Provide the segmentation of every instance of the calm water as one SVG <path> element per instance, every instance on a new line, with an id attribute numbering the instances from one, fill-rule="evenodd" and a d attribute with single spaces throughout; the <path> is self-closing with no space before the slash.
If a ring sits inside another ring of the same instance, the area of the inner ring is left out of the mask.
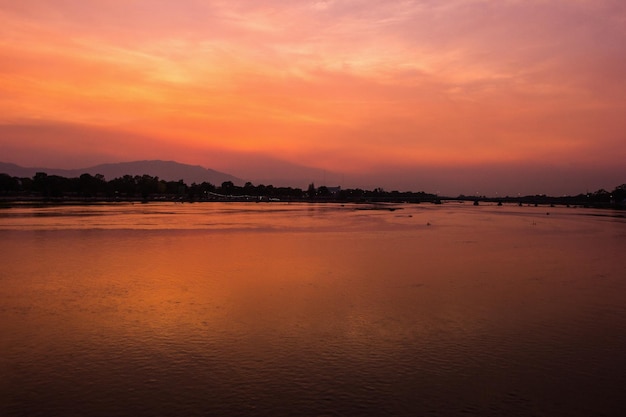
<path id="1" fill-rule="evenodd" d="M 398 210 L 363 210 L 372 206 L 337 205 L 208 203 L 204 204 L 124 204 L 63 207 L 0 209 L 0 416 L 255 416 L 362 416 L 401 415 L 586 416 L 621 415 L 626 405 L 626 219 L 619 212 L 572 208 L 471 206 L 466 204 L 384 206 Z"/>

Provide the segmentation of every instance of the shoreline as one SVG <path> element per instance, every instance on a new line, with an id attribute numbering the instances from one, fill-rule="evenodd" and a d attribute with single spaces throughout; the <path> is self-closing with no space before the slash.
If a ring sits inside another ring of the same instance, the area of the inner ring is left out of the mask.
<path id="1" fill-rule="evenodd" d="M 361 204 L 366 205 L 387 204 L 431 204 L 435 205 L 448 204 L 469 204 L 473 206 L 484 204 L 492 206 L 547 207 L 561 207 L 602 209 L 622 211 L 626 210 L 626 206 L 618 203 L 588 202 L 570 197 L 546 197 L 548 196 L 505 198 L 470 198 L 448 197 L 414 199 L 390 198 L 361 199 L 341 198 L 270 198 L 263 196 L 219 196 L 215 195 L 210 198 L 194 199 L 165 195 L 167 196 L 151 196 L 143 198 L 133 196 L 112 198 L 108 197 L 82 197 L 0 196 L 0 208 L 50 206 L 98 205 L 103 204 L 139 204 L 162 203 L 186 204 L 203 203 L 282 203 L 338 204 Z"/>

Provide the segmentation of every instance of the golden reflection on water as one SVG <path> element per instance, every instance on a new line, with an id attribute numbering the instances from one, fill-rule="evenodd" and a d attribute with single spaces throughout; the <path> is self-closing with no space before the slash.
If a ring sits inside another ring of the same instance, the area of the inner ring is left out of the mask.
<path id="1" fill-rule="evenodd" d="M 335 411 L 353 415 L 365 403 L 370 413 L 412 414 L 432 407 L 452 416 L 469 404 L 476 410 L 520 411 L 504 401 L 493 407 L 493 398 L 509 398 L 511 393 L 549 413 L 558 410 L 547 398 L 580 392 L 579 384 L 591 377 L 604 379 L 610 385 L 624 380 L 614 362 L 623 357 L 626 301 L 621 258 L 626 248 L 624 219 L 584 217 L 562 208 L 546 216 L 544 211 L 494 208 L 405 206 L 400 210 L 356 210 L 352 207 L 228 205 L 215 204 L 181 208 L 168 206 L 72 208 L 68 217 L 57 207 L 52 215 L 39 211 L 32 231 L 28 227 L 28 208 L 13 216 L 1 215 L 0 325 L 3 381 L 0 386 L 11 412 L 19 409 L 43 388 L 53 393 L 62 371 L 66 390 L 44 400 L 64 411 L 78 396 L 88 402 L 77 409 L 88 413 L 105 400 L 92 391 L 81 391 L 80 382 L 87 377 L 95 391 L 122 390 L 116 396 L 131 404 L 159 403 L 155 388 L 171 410 L 197 415 L 235 407 L 231 393 L 239 395 L 239 402 L 286 415 L 315 406 L 311 415 Z M 605 385 L 605 405 L 575 401 L 568 411 L 612 410 L 618 394 Z M 287 392 L 292 400 L 283 399 L 283 411 L 272 398 Z M 102 408 L 110 414 L 124 415 L 115 404 Z"/>

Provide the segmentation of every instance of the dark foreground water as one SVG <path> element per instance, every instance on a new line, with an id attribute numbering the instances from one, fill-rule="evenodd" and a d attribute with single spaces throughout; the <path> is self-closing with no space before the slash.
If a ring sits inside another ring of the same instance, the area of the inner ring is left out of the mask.
<path id="1" fill-rule="evenodd" d="M 79 207 L 15 208 L 0 210 L 0 416 L 366 416 L 397 415 L 586 416 L 621 415 L 626 407 L 626 219 L 618 212 L 571 208 L 499 207 L 455 204 L 387 206 L 398 210 L 362 210 L 371 206 L 213 203 L 203 204 L 96 205 Z"/>

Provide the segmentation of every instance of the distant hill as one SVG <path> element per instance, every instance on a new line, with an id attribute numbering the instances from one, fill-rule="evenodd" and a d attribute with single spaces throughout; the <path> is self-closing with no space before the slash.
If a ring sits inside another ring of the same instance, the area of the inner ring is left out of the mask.
<path id="1" fill-rule="evenodd" d="M 0 162 L 0 172 L 16 177 L 32 177 L 38 172 L 44 172 L 50 175 L 57 175 L 69 178 L 78 177 L 85 173 L 93 175 L 102 174 L 108 180 L 127 175 L 148 175 L 168 181 L 177 181 L 182 179 L 186 184 L 209 182 L 215 185 L 220 185 L 226 181 L 231 181 L 237 185 L 243 185 L 244 181 L 232 175 L 195 165 L 182 164 L 172 161 L 148 160 L 150 161 L 140 161 L 104 164 L 80 169 L 63 169 L 32 167 L 23 167 L 13 164 Z"/>
<path id="2" fill-rule="evenodd" d="M 16 164 L 0 162 L 0 173 L 8 174 L 13 177 L 25 178 L 29 178 L 33 176 L 35 172 L 44 172 L 40 169 L 34 168 L 30 168 L 22 167 Z"/>

